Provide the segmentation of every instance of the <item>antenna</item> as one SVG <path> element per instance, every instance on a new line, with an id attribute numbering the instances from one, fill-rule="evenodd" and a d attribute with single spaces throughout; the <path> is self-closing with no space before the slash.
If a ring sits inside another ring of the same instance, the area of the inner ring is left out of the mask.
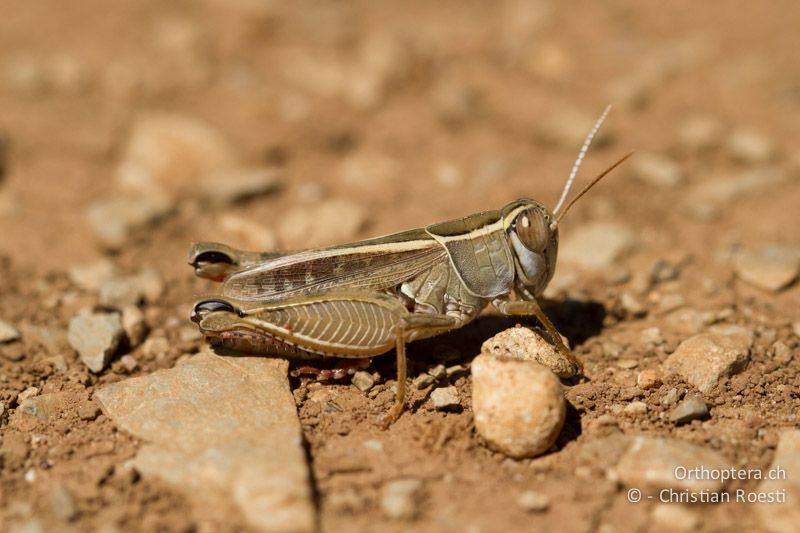
<path id="1" fill-rule="evenodd" d="M 608 105 L 598 120 L 597 120 L 592 129 L 585 139 L 580 151 L 572 168 L 561 195 L 553 211 L 557 216 L 567 197 L 585 156 L 590 146 L 601 126 L 611 110 L 611 105 Z"/>
<path id="2" fill-rule="evenodd" d="M 630 152 L 617 161 L 595 178 L 569 202 L 565 208 L 556 217 L 556 222 L 560 222 L 560 221 L 574 204 L 586 193 L 603 178 L 607 175 L 631 156 L 634 154 Z"/>

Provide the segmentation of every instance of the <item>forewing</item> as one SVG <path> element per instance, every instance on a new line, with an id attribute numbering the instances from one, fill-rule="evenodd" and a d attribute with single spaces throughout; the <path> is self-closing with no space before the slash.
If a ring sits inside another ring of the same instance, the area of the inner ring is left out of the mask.
<path id="1" fill-rule="evenodd" d="M 446 250 L 421 229 L 385 237 L 326 249 L 305 251 L 285 256 L 237 273 L 228 278 L 223 287 L 223 295 L 241 301 L 267 302 L 302 295 L 315 294 L 334 289 L 346 289 L 350 288 L 380 290 L 398 285 L 446 258 Z"/>

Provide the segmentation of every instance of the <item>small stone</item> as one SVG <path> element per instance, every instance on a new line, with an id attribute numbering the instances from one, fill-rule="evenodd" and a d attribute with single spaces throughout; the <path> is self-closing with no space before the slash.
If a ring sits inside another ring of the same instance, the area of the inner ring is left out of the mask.
<path id="1" fill-rule="evenodd" d="M 456 409 L 460 407 L 460 401 L 457 389 L 453 386 L 446 387 L 440 387 L 433 390 L 430 395 L 431 401 L 435 409 L 442 411 Z"/>
<path id="2" fill-rule="evenodd" d="M 439 364 L 429 369 L 428 374 L 432 376 L 435 380 L 439 381 L 444 380 L 447 376 L 446 369 L 443 364 Z"/>
<path id="3" fill-rule="evenodd" d="M 419 374 L 413 381 L 413 383 L 418 390 L 424 389 L 433 384 L 437 380 L 429 374 Z"/>
<path id="4" fill-rule="evenodd" d="M 772 351 L 775 362 L 779 363 L 784 365 L 790 363 L 793 357 L 792 351 L 784 342 L 780 341 L 776 341 L 772 346 Z"/>
<path id="5" fill-rule="evenodd" d="M 134 371 L 138 366 L 138 362 L 134 356 L 127 354 L 120 358 L 120 362 L 123 368 L 129 373 Z"/>
<path id="6" fill-rule="evenodd" d="M 517 501 L 520 508 L 527 512 L 535 513 L 544 512 L 549 508 L 550 500 L 547 495 L 533 491 L 525 491 L 518 496 Z"/>
<path id="7" fill-rule="evenodd" d="M 625 414 L 630 417 L 638 417 L 647 414 L 647 403 L 640 401 L 634 401 L 625 406 L 624 411 Z"/>
<path id="8" fill-rule="evenodd" d="M 605 222 L 591 222 L 575 229 L 568 235 L 559 251 L 559 259 L 567 263 L 571 263 L 586 269 L 595 270 L 610 268 L 621 258 L 635 248 L 639 242 L 635 233 L 626 227 L 616 224 Z"/>
<path id="9" fill-rule="evenodd" d="M 19 331 L 13 326 L 9 323 L 2 320 L 0 320 L 0 343 L 7 343 L 16 341 L 21 338 Z"/>
<path id="10" fill-rule="evenodd" d="M 531 361 L 500 358 L 483 353 L 472 362 L 473 391 L 472 402 L 476 430 L 487 442 L 489 446 L 513 458 L 531 457 L 542 454 L 550 448 L 558 437 L 565 419 L 566 403 L 560 381 L 547 367 Z"/>
<path id="11" fill-rule="evenodd" d="M 98 289 L 98 303 L 101 307 L 120 310 L 126 307 L 133 307 L 139 305 L 144 299 L 144 295 L 140 287 L 129 279 L 125 278 L 114 278 L 102 281 Z"/>
<path id="12" fill-rule="evenodd" d="M 359 205 L 347 200 L 332 199 L 320 202 L 310 206 L 296 207 L 290 210 L 282 217 L 277 229 L 279 238 L 283 246 L 290 249 L 296 249 L 309 248 L 343 243 L 353 239 L 365 224 L 367 220 L 365 210 Z"/>
<path id="13" fill-rule="evenodd" d="M 661 384 L 661 380 L 659 375 L 657 371 L 652 369 L 641 370 L 637 376 L 637 385 L 640 389 L 645 390 L 653 389 L 657 387 Z"/>
<path id="14" fill-rule="evenodd" d="M 201 179 L 199 184 L 200 194 L 210 203 L 221 206 L 267 194 L 277 190 L 281 184 L 277 173 L 274 169 L 262 168 L 250 169 L 231 170 L 207 174 Z"/>
<path id="15" fill-rule="evenodd" d="M 278 241 L 275 232 L 269 227 L 249 219 L 229 213 L 222 213 L 214 222 L 209 234 L 211 240 L 216 240 L 241 249 L 266 251 L 275 250 L 278 246 Z M 214 236 L 218 231 L 219 237 Z"/>
<path id="16" fill-rule="evenodd" d="M 800 507 L 796 504 L 800 499 L 800 429 L 783 429 L 779 435 L 778 444 L 768 471 L 779 475 L 773 475 L 774 479 L 765 478 L 754 490 L 755 494 L 784 494 L 785 501 L 777 503 L 759 503 L 756 507 L 762 526 L 770 533 L 790 533 L 797 530 L 797 525 L 800 521 Z"/>
<path id="17" fill-rule="evenodd" d="M 707 392 L 718 382 L 721 377 L 728 377 L 744 369 L 749 360 L 752 343 L 752 338 L 746 335 L 738 334 L 725 335 L 713 333 L 702 333 L 683 341 L 664 363 L 664 372 L 677 374 L 681 376 L 703 393 Z"/>
<path id="18" fill-rule="evenodd" d="M 48 502 L 52 513 L 57 517 L 64 521 L 72 521 L 78 514 L 78 509 L 76 504 L 72 495 L 63 484 L 59 482 L 51 483 L 48 493 Z"/>
<path id="19" fill-rule="evenodd" d="M 647 312 L 647 308 L 634 296 L 630 292 L 624 291 L 620 297 L 620 303 L 625 312 L 634 317 L 639 317 L 644 316 Z"/>
<path id="20" fill-rule="evenodd" d="M 111 279 L 114 275 L 114 266 L 112 262 L 107 259 L 102 259 L 95 262 L 77 265 L 70 268 L 68 272 L 71 281 L 80 288 L 91 291 L 96 291 L 104 281 Z"/>
<path id="21" fill-rule="evenodd" d="M 81 420 L 88 421 L 94 420 L 100 415 L 101 411 L 100 407 L 93 401 L 87 401 L 80 406 L 78 411 L 78 415 Z"/>
<path id="22" fill-rule="evenodd" d="M 27 400 L 34 397 L 39 393 L 39 388 L 32 386 L 30 386 L 18 394 L 17 399 L 17 403 L 21 404 Z"/>
<path id="23" fill-rule="evenodd" d="M 776 151 L 774 145 L 770 139 L 760 133 L 750 130 L 742 129 L 733 132 L 728 139 L 726 147 L 728 154 L 734 159 L 747 164 L 762 164 L 770 161 L 774 156 Z"/>
<path id="24" fill-rule="evenodd" d="M 375 380 L 373 376 L 369 372 L 361 371 L 357 371 L 353 376 L 351 380 L 352 384 L 359 390 L 362 392 L 366 392 L 374 386 Z"/>
<path id="25" fill-rule="evenodd" d="M 667 407 L 674 405 L 678 402 L 679 398 L 679 394 L 677 388 L 672 388 L 666 391 L 660 400 L 660 405 Z"/>
<path id="26" fill-rule="evenodd" d="M 702 468 L 712 471 L 720 471 L 732 468 L 731 464 L 723 457 L 713 450 L 674 439 L 636 436 L 613 470 L 614 475 L 627 487 L 637 488 L 649 494 L 655 494 L 664 489 L 697 492 L 702 491 L 717 492 L 722 491 L 726 483 L 718 477 L 691 475 L 692 470 Z"/>
<path id="27" fill-rule="evenodd" d="M 668 416 L 669 421 L 679 425 L 693 420 L 706 418 L 709 414 L 706 404 L 702 399 L 696 396 L 690 396 L 681 401 L 678 405 L 671 410 Z"/>
<path id="28" fill-rule="evenodd" d="M 70 321 L 68 339 L 71 346 L 77 351 L 82 362 L 94 373 L 98 373 L 103 370 L 116 350 L 124 334 L 119 314 L 95 314 L 81 314 L 75 317 Z"/>
<path id="29" fill-rule="evenodd" d="M 677 134 L 679 146 L 689 151 L 696 152 L 712 149 L 720 144 L 723 131 L 723 127 L 719 121 L 710 117 L 697 116 L 687 119 L 680 127 Z"/>
<path id="30" fill-rule="evenodd" d="M 117 173 L 117 180 L 122 188 L 145 196 L 162 195 L 171 198 L 196 196 L 204 190 L 197 185 L 201 177 L 236 169 L 236 159 L 229 144 L 220 132 L 209 125 L 192 117 L 167 114 L 147 114 L 138 117 L 133 125 Z"/>
<path id="31" fill-rule="evenodd" d="M 686 192 L 682 206 L 685 211 L 699 221 L 707 222 L 715 220 L 719 217 L 723 209 L 739 198 L 762 191 L 774 190 L 787 180 L 787 173 L 780 168 L 766 167 L 758 167 L 730 176 L 705 180 L 692 187 Z"/>
<path id="32" fill-rule="evenodd" d="M 650 327 L 643 329 L 640 333 L 640 340 L 643 344 L 656 346 L 665 343 L 664 339 L 660 329 L 657 327 Z"/>
<path id="33" fill-rule="evenodd" d="M 506 358 L 528 361 L 535 361 L 549 368 L 560 377 L 570 377 L 575 375 L 579 372 L 579 368 L 562 354 L 540 334 L 534 330 L 519 326 L 502 331 L 482 344 L 481 353 L 495 357 Z"/>
<path id="34" fill-rule="evenodd" d="M 631 359 L 621 359 L 616 362 L 617 367 L 628 370 L 632 369 L 637 367 L 639 363 L 637 360 Z"/>
<path id="35" fill-rule="evenodd" d="M 445 374 L 447 379 L 451 380 L 467 372 L 468 368 L 462 365 L 453 365 L 445 368 Z"/>
<path id="36" fill-rule="evenodd" d="M 697 513 L 687 505 L 682 505 L 674 503 L 657 503 L 654 507 L 651 513 L 651 521 L 665 531 L 685 532 L 689 532 L 697 530 L 700 523 L 700 519 Z"/>
<path id="37" fill-rule="evenodd" d="M 755 250 L 744 250 L 734 257 L 734 269 L 739 277 L 749 284 L 768 291 L 777 292 L 791 285 L 797 278 L 800 273 L 800 247 L 787 247 L 775 245 L 771 245 Z"/>
<path id="38" fill-rule="evenodd" d="M 135 348 L 141 344 L 147 331 L 147 327 L 144 315 L 140 308 L 134 305 L 128 305 L 122 308 L 121 321 L 130 348 Z"/>
<path id="39" fill-rule="evenodd" d="M 390 482 L 382 486 L 380 504 L 382 510 L 387 517 L 397 520 L 411 520 L 415 518 L 418 512 L 418 502 L 423 486 L 421 481 L 417 479 L 403 479 Z"/>
<path id="40" fill-rule="evenodd" d="M 649 153 L 640 153 L 635 156 L 632 161 L 634 176 L 643 182 L 656 188 L 665 190 L 670 189 L 674 189 L 681 185 L 685 179 L 684 175 L 678 163 L 667 157 L 659 154 Z"/>
<path id="41" fill-rule="evenodd" d="M 678 278 L 681 270 L 675 265 L 668 261 L 660 259 L 654 263 L 650 273 L 650 282 L 656 284 L 674 280 Z"/>
<path id="42" fill-rule="evenodd" d="M 173 208 L 171 202 L 165 198 L 153 195 L 144 195 L 140 196 L 117 196 L 99 200 L 90 206 L 87 212 L 88 220 L 98 242 L 104 247 L 112 251 L 120 249 L 129 239 L 134 231 L 157 221 L 171 212 Z"/>
<path id="43" fill-rule="evenodd" d="M 24 393 L 19 395 L 18 400 L 19 406 L 19 410 L 23 413 L 44 421 L 55 419 L 62 412 L 69 397 L 68 393 L 60 392 L 30 397 L 20 399 Z"/>

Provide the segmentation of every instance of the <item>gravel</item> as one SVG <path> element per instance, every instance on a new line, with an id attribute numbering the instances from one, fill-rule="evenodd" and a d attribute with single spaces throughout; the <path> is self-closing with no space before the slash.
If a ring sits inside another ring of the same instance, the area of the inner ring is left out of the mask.
<path id="1" fill-rule="evenodd" d="M 679 425 L 689 422 L 696 419 L 703 419 L 709 417 L 709 412 L 706 403 L 700 398 L 696 396 L 692 396 L 684 399 L 675 407 L 670 412 L 668 416 L 669 421 Z"/>
<path id="2" fill-rule="evenodd" d="M 460 408 L 460 401 L 457 389 L 453 386 L 446 387 L 440 387 L 435 389 L 431 392 L 430 397 L 433 407 L 437 410 L 445 411 Z"/>
<path id="3" fill-rule="evenodd" d="M 68 340 L 70 345 L 77 351 L 82 362 L 94 373 L 99 373 L 105 368 L 118 346 L 124 334 L 119 314 L 87 313 L 78 315 L 71 320 L 69 325 Z"/>
<path id="4" fill-rule="evenodd" d="M 729 335 L 713 333 L 703 333 L 689 338 L 681 343 L 675 351 L 668 357 L 663 366 L 666 373 L 677 374 L 681 376 L 703 393 L 707 392 L 716 385 L 720 378 L 730 376 L 744 369 L 750 358 L 750 350 L 753 341 L 750 336 L 740 333 L 734 333 Z"/>
<path id="5" fill-rule="evenodd" d="M 363 371 L 358 371 L 352 376 L 351 381 L 356 388 L 362 392 L 366 392 L 371 389 L 374 385 L 375 381 L 374 377 L 369 372 Z"/>

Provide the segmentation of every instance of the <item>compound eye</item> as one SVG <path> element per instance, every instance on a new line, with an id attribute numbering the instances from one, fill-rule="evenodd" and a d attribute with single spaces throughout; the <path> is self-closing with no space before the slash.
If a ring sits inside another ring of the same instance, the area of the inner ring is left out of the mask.
<path id="1" fill-rule="evenodd" d="M 536 252 L 543 252 L 546 248 L 549 241 L 551 232 L 548 217 L 538 209 L 528 209 L 520 214 L 517 218 L 515 226 L 515 230 L 521 242 L 530 250 Z"/>
<path id="2" fill-rule="evenodd" d="M 197 303 L 194 307 L 192 314 L 192 319 L 200 319 L 205 315 L 214 312 L 224 311 L 234 313 L 236 312 L 233 306 L 224 300 L 210 299 L 212 300 L 204 300 Z"/>
<path id="3" fill-rule="evenodd" d="M 196 265 L 203 263 L 218 264 L 234 264 L 234 260 L 228 255 L 222 252 L 216 251 L 208 251 L 200 253 L 197 257 L 194 258 L 193 264 Z"/>

